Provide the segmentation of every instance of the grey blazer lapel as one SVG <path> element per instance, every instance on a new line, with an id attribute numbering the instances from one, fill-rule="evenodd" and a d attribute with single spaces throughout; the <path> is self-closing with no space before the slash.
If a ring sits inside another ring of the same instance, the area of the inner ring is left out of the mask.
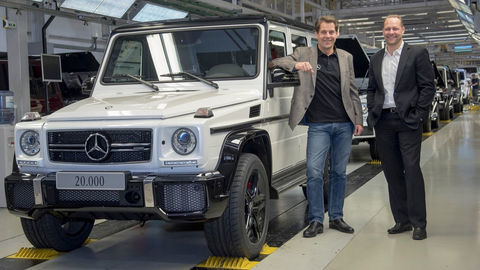
<path id="1" fill-rule="evenodd" d="M 409 55 L 408 54 L 409 48 L 407 44 L 405 43 L 403 48 L 402 51 L 400 58 L 396 76 L 395 83 L 394 91 L 396 90 L 400 81 L 401 76 L 404 69 L 406 65 L 408 58 Z"/>
<path id="2" fill-rule="evenodd" d="M 312 76 L 313 89 L 315 89 L 316 80 L 317 74 L 318 48 L 316 47 L 311 47 L 311 52 L 309 61 L 314 71 L 311 76 Z"/>
<path id="3" fill-rule="evenodd" d="M 350 78 L 347 75 L 347 69 L 349 66 L 348 64 L 346 55 L 343 52 L 343 51 L 337 49 L 338 61 L 339 62 L 341 89 L 342 95 L 345 94 L 345 91 L 349 92 L 348 91 L 348 87 L 347 82 L 348 82 Z"/>

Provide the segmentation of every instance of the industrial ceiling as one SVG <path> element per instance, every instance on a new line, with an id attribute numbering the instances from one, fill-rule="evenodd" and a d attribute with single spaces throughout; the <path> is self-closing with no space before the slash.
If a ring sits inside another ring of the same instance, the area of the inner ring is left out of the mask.
<path id="1" fill-rule="evenodd" d="M 430 52 L 437 61 L 460 65 L 480 65 L 480 59 L 475 59 L 480 53 L 480 47 L 475 38 L 480 37 L 474 27 L 474 19 L 480 16 L 477 7 L 476 0 L 332 0 L 152 0 L 125 0 L 121 1 L 107 0 L 88 0 L 88 4 L 80 4 L 81 0 L 2 0 L 0 6 L 37 11 L 52 15 L 74 18 L 81 20 L 98 22 L 104 24 L 122 24 L 148 20 L 152 14 L 175 14 L 180 17 L 227 16 L 238 14 L 267 13 L 301 21 L 312 25 L 317 17 L 321 15 L 333 15 L 340 20 L 341 34 L 356 34 L 367 47 L 382 47 L 383 36 L 381 31 L 384 18 L 390 14 L 397 14 L 403 16 L 406 31 L 404 37 L 405 41 L 411 44 L 420 44 L 429 48 Z M 151 12 L 155 8 L 166 8 L 171 11 L 159 10 Z M 176 17 L 155 17 L 159 19 Z M 480 24 L 478 18 L 475 23 Z"/>

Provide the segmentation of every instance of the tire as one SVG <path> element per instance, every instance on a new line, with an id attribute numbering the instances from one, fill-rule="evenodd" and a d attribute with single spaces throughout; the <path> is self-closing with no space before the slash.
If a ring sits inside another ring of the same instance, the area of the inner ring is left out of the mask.
<path id="1" fill-rule="evenodd" d="M 208 246 L 213 255 L 227 257 L 246 257 L 250 259 L 257 257 L 265 242 L 268 229 L 270 200 L 268 178 L 264 166 L 257 156 L 249 153 L 245 153 L 240 156 L 237 167 L 231 187 L 229 201 L 227 206 L 222 216 L 216 219 L 206 222 L 204 226 L 204 230 Z"/>
<path id="2" fill-rule="evenodd" d="M 454 117 L 454 109 L 450 109 L 452 110 L 449 110 L 449 119 L 453 119 Z"/>
<path id="3" fill-rule="evenodd" d="M 431 124 L 431 120 L 430 118 L 432 113 L 432 109 L 430 106 L 428 116 L 424 121 L 423 124 L 423 131 L 424 133 L 429 132 L 431 132 L 432 128 Z"/>
<path id="4" fill-rule="evenodd" d="M 455 103 L 457 104 L 454 104 L 453 112 L 456 113 L 460 113 L 461 111 L 460 105 L 462 104 L 458 103 Z"/>
<path id="5" fill-rule="evenodd" d="M 24 218 L 21 218 L 22 227 L 27 238 L 34 247 L 39 248 L 52 248 L 58 251 L 63 252 L 70 251 L 79 247 L 81 247 L 88 237 L 93 227 L 94 221 L 92 220 L 86 220 L 70 221 L 55 217 L 51 214 L 47 213 L 40 218 L 36 220 Z"/>
<path id="6" fill-rule="evenodd" d="M 440 111 L 440 120 L 444 120 L 443 121 L 451 119 L 450 118 L 450 116 L 448 106 L 444 105 L 442 109 Z"/>
<path id="7" fill-rule="evenodd" d="M 437 103 L 436 110 L 435 108 L 437 115 L 437 116 L 436 120 L 432 121 L 431 122 L 431 128 L 434 129 L 439 128 L 440 124 L 440 117 L 439 106 Z"/>
<path id="8" fill-rule="evenodd" d="M 370 150 L 370 153 L 372 160 L 379 160 L 379 158 L 378 149 L 376 145 L 376 140 L 374 139 L 372 139 L 368 141 Z"/>

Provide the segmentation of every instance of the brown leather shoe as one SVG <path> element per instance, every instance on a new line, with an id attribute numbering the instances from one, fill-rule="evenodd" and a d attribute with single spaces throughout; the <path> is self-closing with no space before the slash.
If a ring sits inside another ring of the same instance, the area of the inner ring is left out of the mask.
<path id="1" fill-rule="evenodd" d="M 308 227 L 303 233 L 303 237 L 308 238 L 314 237 L 318 234 L 323 233 L 323 224 L 317 221 L 312 221 Z"/>
<path id="2" fill-rule="evenodd" d="M 340 219 L 336 219 L 332 221 L 329 221 L 329 228 L 337 230 L 341 232 L 348 233 L 354 233 L 354 229 L 350 226 L 341 218 Z"/>
<path id="3" fill-rule="evenodd" d="M 413 233 L 412 238 L 415 240 L 422 240 L 427 238 L 427 233 L 425 228 L 415 227 Z"/>
<path id="4" fill-rule="evenodd" d="M 388 234 L 396 234 L 401 233 L 407 231 L 411 231 L 412 229 L 412 225 L 409 223 L 396 223 L 393 227 L 387 230 Z"/>

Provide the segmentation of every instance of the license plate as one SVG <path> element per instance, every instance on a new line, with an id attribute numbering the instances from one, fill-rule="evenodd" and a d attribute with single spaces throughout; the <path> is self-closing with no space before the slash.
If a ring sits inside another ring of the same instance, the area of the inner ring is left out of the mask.
<path id="1" fill-rule="evenodd" d="M 56 177 L 56 188 L 63 190 L 125 190 L 126 182 L 126 173 L 122 172 L 68 172 L 65 171 L 61 172 L 57 172 Z"/>

